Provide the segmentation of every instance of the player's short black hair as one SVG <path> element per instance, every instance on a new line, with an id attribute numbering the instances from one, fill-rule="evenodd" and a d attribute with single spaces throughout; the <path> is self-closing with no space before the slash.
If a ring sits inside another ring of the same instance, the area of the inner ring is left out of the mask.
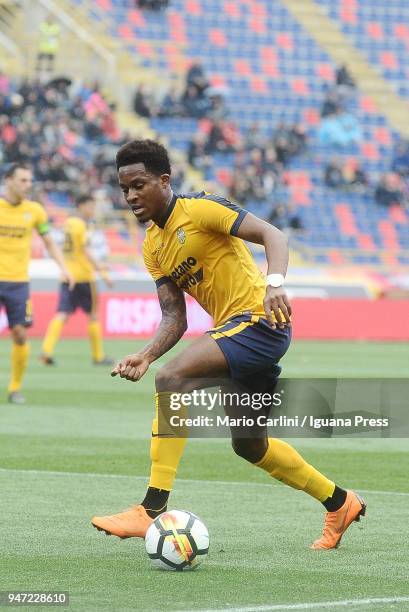
<path id="1" fill-rule="evenodd" d="M 23 162 L 15 162 L 11 164 L 7 167 L 7 168 L 3 175 L 5 179 L 13 177 L 17 170 L 20 169 L 28 170 L 32 171 L 32 168 L 27 163 Z"/>
<path id="2" fill-rule="evenodd" d="M 91 200 L 92 201 L 94 201 L 94 197 L 90 194 L 80 194 L 75 200 L 75 206 L 78 207 L 86 203 Z"/>
<path id="3" fill-rule="evenodd" d="M 168 153 L 165 147 L 159 143 L 149 139 L 143 140 L 135 140 L 127 143 L 120 148 L 116 156 L 116 161 L 117 171 L 121 167 L 139 163 L 143 163 L 147 171 L 157 176 L 164 174 L 171 174 L 171 168 Z"/>

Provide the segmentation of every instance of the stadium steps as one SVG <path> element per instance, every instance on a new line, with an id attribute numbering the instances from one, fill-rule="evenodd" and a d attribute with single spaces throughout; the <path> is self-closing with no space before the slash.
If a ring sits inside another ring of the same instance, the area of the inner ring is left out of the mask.
<path id="1" fill-rule="evenodd" d="M 21 50 L 15 41 L 18 40 L 19 23 L 21 20 L 21 3 L 16 0 L 1 0 L 0 5 L 0 68 L 4 73 L 14 76 L 21 76 L 24 72 L 24 60 Z"/>
<path id="2" fill-rule="evenodd" d="M 363 93 L 371 98 L 375 104 L 387 118 L 392 126 L 406 136 L 409 136 L 409 126 L 407 121 L 408 113 L 407 104 L 395 92 L 390 84 L 384 79 L 379 74 L 349 42 L 335 22 L 326 15 L 323 9 L 312 0 L 281 0 L 291 13 L 320 45 L 332 58 L 336 64 L 347 64 Z"/>
<path id="3" fill-rule="evenodd" d="M 95 14 L 102 10 L 95 2 L 84 1 L 79 4 L 73 4 L 71 0 L 54 0 L 64 11 L 69 13 L 74 20 L 102 47 L 114 55 L 115 59 L 115 73 L 112 85 L 112 97 L 118 98 L 118 94 L 122 94 L 119 103 L 125 104 L 127 95 L 123 91 L 128 92 L 135 89 L 138 83 L 143 82 L 157 87 L 161 86 L 161 80 L 157 75 L 143 66 L 139 59 L 139 54 L 135 52 L 131 54 L 121 39 L 113 37 L 108 30 L 109 22 L 103 14 L 99 15 L 99 20 L 95 19 Z M 106 74 L 103 79 L 106 80 Z"/>

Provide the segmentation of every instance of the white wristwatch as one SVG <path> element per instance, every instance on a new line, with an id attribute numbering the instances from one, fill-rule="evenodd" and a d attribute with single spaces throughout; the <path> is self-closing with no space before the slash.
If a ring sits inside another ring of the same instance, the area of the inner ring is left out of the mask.
<path id="1" fill-rule="evenodd" d="M 270 274 L 266 276 L 266 285 L 269 286 L 276 288 L 280 287 L 284 285 L 284 276 L 281 274 Z"/>

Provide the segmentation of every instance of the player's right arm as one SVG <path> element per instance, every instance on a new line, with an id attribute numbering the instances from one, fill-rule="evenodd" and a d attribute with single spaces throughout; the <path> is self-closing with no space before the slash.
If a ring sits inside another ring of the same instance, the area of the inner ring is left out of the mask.
<path id="1" fill-rule="evenodd" d="M 91 265 L 104 281 L 107 286 L 111 288 L 113 287 L 113 283 L 109 274 L 109 269 L 107 265 L 99 263 L 94 257 L 88 247 L 84 246 L 83 251 L 86 258 L 87 258 Z"/>
<path id="2" fill-rule="evenodd" d="M 180 340 L 187 328 L 186 307 L 183 291 L 172 281 L 168 280 L 158 286 L 157 291 L 162 314 L 162 319 L 156 333 L 151 341 L 138 353 L 129 355 L 121 360 L 111 372 L 112 376 L 120 375 L 121 377 L 134 382 L 139 381 L 149 368 L 150 364 L 168 351 Z"/>

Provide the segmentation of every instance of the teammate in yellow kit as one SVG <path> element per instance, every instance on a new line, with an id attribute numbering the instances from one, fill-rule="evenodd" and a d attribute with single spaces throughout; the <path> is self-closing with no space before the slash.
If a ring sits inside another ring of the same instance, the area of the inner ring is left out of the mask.
<path id="1" fill-rule="evenodd" d="M 28 269 L 31 249 L 32 233 L 34 229 L 39 233 L 51 257 L 57 262 L 67 283 L 72 284 L 72 278 L 66 267 L 61 253 L 48 233 L 49 229 L 46 211 L 40 203 L 26 199 L 32 188 L 32 170 L 24 164 L 17 163 L 10 166 L 5 175 L 5 183 L 3 195 L 0 199 L 0 304 L 5 306 L 12 338 L 11 377 L 8 389 L 8 400 L 12 403 L 23 404 L 25 400 L 20 391 L 29 356 L 29 346 L 27 342 L 26 328 L 32 324 L 32 316 L 29 289 Z"/>
<path id="2" fill-rule="evenodd" d="M 289 347 L 291 335 L 291 308 L 283 285 L 289 257 L 286 238 L 279 230 L 226 200 L 204 192 L 186 195 L 174 195 L 170 185 L 171 168 L 166 150 L 156 142 L 147 140 L 128 143 L 119 150 L 116 160 L 120 185 L 130 209 L 140 222 L 152 222 L 146 233 L 144 255 L 146 265 L 156 283 L 162 315 L 162 321 L 153 339 L 140 351 L 121 360 L 111 373 L 131 381 L 139 381 L 153 363 L 177 343 L 187 329 L 184 292 L 190 294 L 214 317 L 216 327 L 194 341 L 158 371 L 155 378 L 157 415 L 153 422 L 151 446 L 151 473 L 148 489 L 142 503 L 116 515 L 93 517 L 92 523 L 97 529 L 122 537 L 143 537 L 155 517 L 165 511 L 186 441 L 184 437 L 164 435 L 158 428 L 158 414 L 169 414 L 172 393 L 190 393 L 207 379 L 228 379 L 253 393 L 274 388 L 280 372 L 279 361 Z M 296 450 L 281 440 L 268 437 L 267 427 L 257 426 L 245 437 L 232 432 L 232 446 L 237 454 L 271 476 L 296 489 L 302 490 L 323 504 L 327 511 L 323 534 L 311 546 L 315 549 L 328 549 L 337 547 L 345 530 L 365 512 L 365 503 L 357 494 L 339 487 L 302 458 Z M 264 245 L 268 266 L 268 275 L 263 278 L 243 240 Z"/>
<path id="3" fill-rule="evenodd" d="M 92 222 L 95 216 L 95 200 L 89 195 L 83 195 L 77 199 L 76 203 L 78 214 L 67 218 L 64 229 L 64 240 L 63 251 L 65 263 L 75 282 L 74 287 L 70 288 L 67 283 L 63 282 L 60 287 L 59 301 L 56 315 L 49 324 L 43 344 L 41 360 L 45 365 L 55 365 L 55 361 L 53 356 L 55 347 L 67 319 L 78 308 L 82 309 L 89 317 L 88 331 L 89 335 L 93 362 L 97 365 L 112 365 L 113 360 L 105 356 L 103 348 L 101 324 L 98 319 L 97 304 L 96 273 L 100 274 L 108 286 L 113 286 L 106 265 L 97 262 L 90 251 L 90 240 L 93 229 Z"/>

